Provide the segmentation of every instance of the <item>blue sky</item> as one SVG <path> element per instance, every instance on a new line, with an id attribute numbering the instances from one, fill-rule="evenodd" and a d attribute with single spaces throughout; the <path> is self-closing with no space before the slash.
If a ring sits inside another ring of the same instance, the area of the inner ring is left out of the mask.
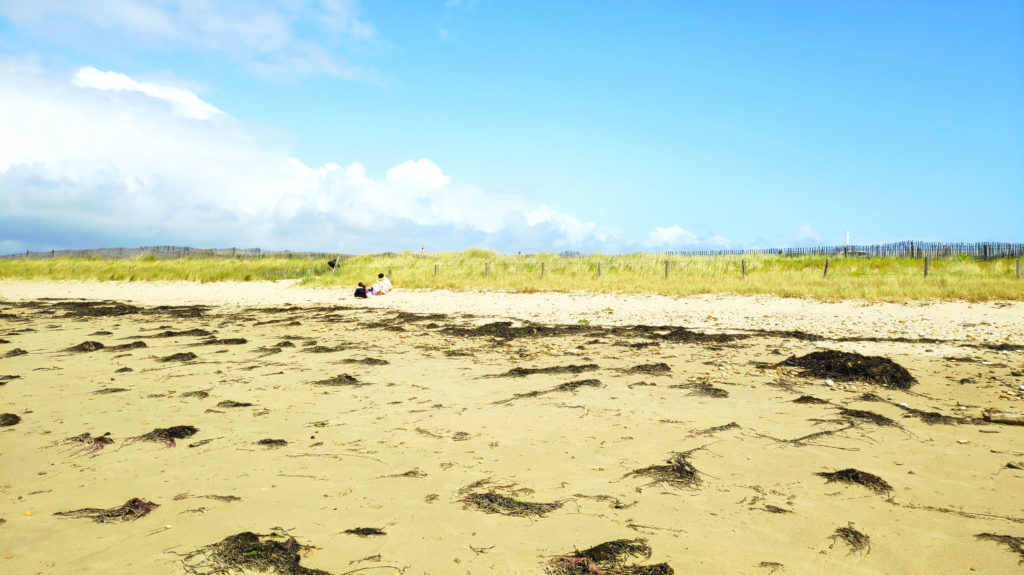
<path id="1" fill-rule="evenodd" d="M 842 244 L 846 230 L 858 244 L 906 240 L 1024 242 L 1024 2 L 961 1 L 810 2 L 574 2 L 286 0 L 281 2 L 0 0 L 0 253 L 80 247 L 172 245 L 359 252 L 426 248 L 435 251 L 488 246 L 505 252 L 683 250 Z"/>

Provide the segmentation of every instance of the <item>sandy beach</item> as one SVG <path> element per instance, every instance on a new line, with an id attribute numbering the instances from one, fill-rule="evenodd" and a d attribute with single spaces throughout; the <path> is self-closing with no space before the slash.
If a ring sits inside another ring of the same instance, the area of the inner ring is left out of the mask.
<path id="1" fill-rule="evenodd" d="M 203 284 L 0 281 L 0 413 L 0 492 L 0 565 L 5 573 L 228 573 L 216 543 L 249 531 L 300 559 L 302 567 L 337 574 L 570 573 L 570 565 L 611 569 L 584 551 L 606 542 L 629 540 L 640 550 L 615 560 L 615 573 L 1008 573 L 1022 571 L 1024 526 L 1024 426 L 986 421 L 985 414 L 1024 412 L 1024 302 L 834 303 L 760 296 L 669 297 L 547 293 L 523 294 L 402 290 L 367 300 L 353 299 L 351 291 L 304 287 L 289 281 Z M 834 375 L 799 364 L 808 357 L 844 357 Z M 878 377 L 854 374 L 862 357 Z"/>

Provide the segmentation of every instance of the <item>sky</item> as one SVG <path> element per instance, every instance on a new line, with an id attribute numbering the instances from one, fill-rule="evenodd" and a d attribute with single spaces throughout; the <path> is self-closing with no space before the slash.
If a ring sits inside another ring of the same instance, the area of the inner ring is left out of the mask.
<path id="1" fill-rule="evenodd" d="M 903 240 L 1024 242 L 1024 2 L 977 0 L 752 1 L 308 0 L 0 0 L 0 253 L 57 249 L 166 245 L 355 253 L 413 250 L 445 251 L 484 247 L 507 253 L 576 251 L 605 253 L 766 248 L 819 245 L 869 244 Z"/>

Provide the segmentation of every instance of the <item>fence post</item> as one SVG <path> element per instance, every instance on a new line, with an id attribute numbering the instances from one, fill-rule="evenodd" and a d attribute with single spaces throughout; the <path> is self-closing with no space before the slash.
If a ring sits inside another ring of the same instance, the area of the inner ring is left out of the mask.
<path id="1" fill-rule="evenodd" d="M 489 270 L 489 262 L 485 262 L 484 269 L 484 275 L 485 277 L 488 276 Z"/>
<path id="2" fill-rule="evenodd" d="M 747 274 L 746 264 L 745 260 L 741 260 L 741 266 L 742 278 L 746 280 Z"/>
<path id="3" fill-rule="evenodd" d="M 390 280 L 392 274 L 392 270 L 391 265 L 388 265 L 387 272 L 387 276 Z"/>
<path id="4" fill-rule="evenodd" d="M 437 276 L 438 274 L 438 264 L 435 263 L 434 268 L 434 276 Z"/>
<path id="5" fill-rule="evenodd" d="M 929 270 L 930 258 L 929 256 L 925 256 L 924 261 L 924 275 L 926 278 L 929 274 Z"/>
<path id="6" fill-rule="evenodd" d="M 541 277 L 544 278 L 545 276 L 545 263 L 543 262 L 541 262 Z"/>
<path id="7" fill-rule="evenodd" d="M 829 260 L 830 259 L 826 258 L 824 268 L 824 273 L 823 278 L 827 278 L 829 267 Z"/>
<path id="8" fill-rule="evenodd" d="M 665 278 L 668 278 L 669 270 L 669 261 L 667 258 L 665 261 L 665 269 L 664 274 Z"/>
<path id="9" fill-rule="evenodd" d="M 1019 258 L 1016 262 L 1016 276 L 1018 280 L 1021 279 L 1021 261 Z"/>
<path id="10" fill-rule="evenodd" d="M 598 277 L 601 277 L 602 273 L 602 263 L 600 262 L 598 262 L 597 273 Z"/>

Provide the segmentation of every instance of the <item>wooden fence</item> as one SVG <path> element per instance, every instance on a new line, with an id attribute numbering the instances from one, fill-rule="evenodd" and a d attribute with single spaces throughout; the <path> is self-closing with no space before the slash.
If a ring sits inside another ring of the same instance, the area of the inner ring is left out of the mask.
<path id="1" fill-rule="evenodd" d="M 909 258 L 918 259 L 930 258 L 937 259 L 964 257 L 983 260 L 1024 257 L 1024 243 L 983 242 L 979 243 L 951 243 L 907 241 L 876 245 L 827 246 L 778 248 L 758 248 L 742 250 L 697 250 L 668 252 L 672 255 L 694 256 L 742 255 L 755 254 L 789 256 L 859 257 Z M 61 257 L 119 259 L 151 255 L 158 259 L 197 258 L 242 258 L 249 259 L 269 257 L 292 259 L 330 259 L 338 255 L 330 252 L 265 251 L 258 248 L 236 248 L 216 249 L 169 246 L 152 246 L 133 248 L 108 248 L 73 250 L 29 251 L 22 253 L 0 255 L 0 259 L 40 259 Z M 584 257 L 583 253 L 573 251 L 558 254 L 565 258 Z M 372 256 L 385 257 L 398 255 L 392 252 L 383 252 Z M 343 259 L 352 256 L 340 255 Z"/>

